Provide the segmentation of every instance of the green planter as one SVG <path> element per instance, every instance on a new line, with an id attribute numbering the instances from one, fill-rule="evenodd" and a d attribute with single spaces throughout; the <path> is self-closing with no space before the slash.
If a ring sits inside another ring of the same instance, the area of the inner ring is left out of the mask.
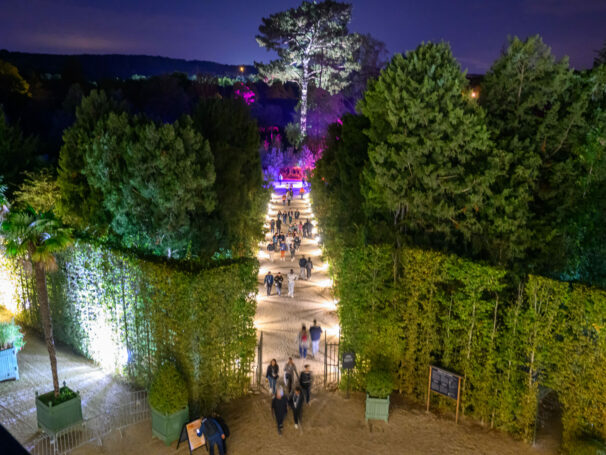
<path id="1" fill-rule="evenodd" d="M 49 406 L 40 400 L 38 394 L 36 398 L 37 420 L 39 428 L 49 434 L 54 435 L 62 430 L 77 424 L 81 424 L 83 420 L 82 415 L 81 398 L 78 393 L 74 398 L 54 406 Z"/>
<path id="2" fill-rule="evenodd" d="M 390 398 L 376 398 L 370 397 L 367 393 L 366 398 L 366 410 L 365 417 L 366 421 L 371 420 L 383 420 L 386 422 L 388 422 Z"/>
<path id="3" fill-rule="evenodd" d="M 188 421 L 189 415 L 189 409 L 187 405 L 183 409 L 172 414 L 166 415 L 159 412 L 150 406 L 152 419 L 152 434 L 157 437 L 165 443 L 165 445 L 169 445 L 174 441 L 178 440 L 183 426 Z"/>
<path id="4" fill-rule="evenodd" d="M 0 351 L 0 381 L 10 380 L 14 379 L 15 380 L 19 380 L 19 373 L 17 359 L 17 351 L 15 348 L 11 348 Z"/>

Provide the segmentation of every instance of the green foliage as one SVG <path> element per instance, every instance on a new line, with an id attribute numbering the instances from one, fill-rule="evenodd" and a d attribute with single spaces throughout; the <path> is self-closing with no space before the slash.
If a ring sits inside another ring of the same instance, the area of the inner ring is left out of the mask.
<path id="1" fill-rule="evenodd" d="M 214 189 L 217 199 L 216 213 L 207 222 L 208 226 L 200 225 L 199 230 L 213 246 L 212 252 L 220 249 L 231 250 L 236 257 L 251 254 L 263 235 L 263 214 L 270 194 L 263 186 L 263 179 L 259 151 L 259 138 L 256 120 L 252 118 L 248 107 L 240 100 L 229 100 L 209 99 L 201 101 L 192 115 L 193 121 L 193 128 L 209 141 L 216 171 L 216 178 Z"/>
<path id="2" fill-rule="evenodd" d="M 42 402 L 47 406 L 56 406 L 77 397 L 78 394 L 66 386 L 60 387 L 59 395 L 57 395 L 53 392 L 49 392 L 45 394 L 38 396 L 38 399 Z"/>
<path id="3" fill-rule="evenodd" d="M 304 137 L 301 133 L 300 124 L 291 122 L 286 125 L 285 130 L 285 134 L 289 144 L 297 149 L 303 144 Z"/>
<path id="4" fill-rule="evenodd" d="M 200 246 L 196 242 L 195 222 L 199 218 L 203 218 L 215 207 L 215 196 L 211 189 L 215 179 L 213 160 L 208 143 L 192 128 L 191 121 L 187 118 L 173 124 L 157 125 L 142 118 L 129 117 L 126 113 L 119 114 L 111 113 L 104 120 L 98 121 L 87 143 L 83 144 L 84 174 L 90 187 L 101 196 L 104 208 L 110 219 L 109 226 L 122 245 L 143 251 L 183 258 L 192 242 L 194 254 L 199 254 Z"/>
<path id="5" fill-rule="evenodd" d="M 256 39 L 260 46 L 278 54 L 278 59 L 267 64 L 255 63 L 261 77 L 267 80 L 290 81 L 297 83 L 301 89 L 301 112 L 300 131 L 304 137 L 307 131 L 308 88 L 311 83 L 316 87 L 325 89 L 334 94 L 348 85 L 348 77 L 353 70 L 359 69 L 359 63 L 355 61 L 353 53 L 359 46 L 359 39 L 357 35 L 349 33 L 347 27 L 351 19 L 351 5 L 330 0 L 319 2 L 304 2 L 299 6 L 263 18 Z"/>
<path id="6" fill-rule="evenodd" d="M 52 172 L 48 169 L 43 169 L 36 172 L 25 172 L 25 180 L 14 194 L 14 198 L 16 205 L 24 208 L 31 207 L 37 212 L 44 213 L 53 211 L 60 196 L 59 189 L 56 179 Z"/>
<path id="7" fill-rule="evenodd" d="M 257 289 L 258 261 L 246 258 L 227 261 L 214 261 L 209 265 L 183 260 L 168 260 L 153 256 L 144 260 L 129 251 L 110 250 L 107 246 L 97 246 L 79 241 L 71 248 L 58 255 L 58 271 L 48 276 L 49 298 L 53 316 L 55 337 L 96 362 L 105 370 L 124 376 L 141 386 L 149 386 L 159 365 L 165 362 L 175 363 L 183 374 L 193 413 L 211 410 L 219 403 L 241 395 L 247 391 L 256 345 L 256 331 L 253 324 L 256 305 L 254 294 Z M 36 328 L 40 328 L 36 295 L 31 276 L 25 272 L 19 304 L 19 320 Z"/>
<path id="8" fill-rule="evenodd" d="M 486 250 L 494 262 L 505 264 L 516 262 L 525 270 L 547 272 L 553 274 L 561 271 L 570 255 L 567 251 L 566 227 L 583 199 L 583 191 L 579 185 L 584 176 L 592 174 L 592 166 L 582 160 L 580 153 L 591 127 L 603 124 L 603 118 L 591 103 L 592 98 L 598 96 L 600 80 L 572 70 L 567 58 L 557 61 L 540 37 L 535 36 L 522 41 L 514 37 L 501 57 L 495 62 L 486 76 L 481 89 L 481 104 L 487 112 L 487 122 L 498 147 L 498 158 L 504 169 L 491 187 L 492 194 L 491 205 L 481 214 L 484 218 Z M 601 149 L 606 148 L 606 143 L 601 143 Z M 594 173 L 599 168 L 593 166 Z"/>
<path id="9" fill-rule="evenodd" d="M 21 328 L 12 321 L 10 322 L 0 322 L 0 350 L 11 348 L 15 348 L 17 352 L 21 350 L 25 344 L 24 339 L 24 335 L 21 331 Z"/>
<path id="10" fill-rule="evenodd" d="M 556 391 L 563 408 L 564 447 L 587 435 L 604 439 L 606 435 L 605 419 L 606 403 L 604 396 L 606 361 L 606 291 L 531 275 L 520 282 L 503 270 L 437 252 L 408 248 L 397 249 L 387 245 L 369 245 L 344 249 L 341 255 L 335 255 L 333 269 L 344 350 L 356 351 L 357 361 L 352 383 L 359 388 L 368 383 L 369 371 L 378 370 L 396 373 L 394 387 L 409 397 L 422 402 L 426 399 L 428 365 L 438 365 L 462 375 L 461 412 L 492 426 L 506 430 L 527 440 L 532 440 L 536 415 L 539 385 Z M 452 406 L 452 402 L 440 401 L 441 406 Z"/>
<path id="11" fill-rule="evenodd" d="M 368 118 L 369 126 L 365 131 L 369 139 L 368 153 L 369 163 L 365 172 L 367 187 L 364 192 L 367 201 L 392 214 L 393 223 L 417 243 L 457 245 L 462 241 L 468 242 L 481 231 L 478 216 L 486 204 L 490 193 L 489 188 L 498 169 L 498 163 L 492 158 L 493 149 L 481 110 L 464 96 L 467 83 L 447 44 L 426 43 L 403 56 L 397 53 L 376 81 L 372 80 L 357 108 Z"/>
<path id="12" fill-rule="evenodd" d="M 187 387 L 182 375 L 172 363 L 165 363 L 158 368 L 151 384 L 149 394 L 149 405 L 159 412 L 165 415 L 169 415 L 179 411 L 185 407 L 188 403 Z"/>
<path id="13" fill-rule="evenodd" d="M 10 94 L 16 94 L 31 97 L 30 87 L 28 83 L 20 74 L 17 67 L 7 62 L 0 60 L 0 90 L 5 93 Z"/>
<path id="14" fill-rule="evenodd" d="M 381 370 L 370 370 L 366 376 L 366 391 L 371 397 L 378 398 L 386 398 L 390 395 L 394 388 L 393 385 L 393 378 L 389 372 Z"/>

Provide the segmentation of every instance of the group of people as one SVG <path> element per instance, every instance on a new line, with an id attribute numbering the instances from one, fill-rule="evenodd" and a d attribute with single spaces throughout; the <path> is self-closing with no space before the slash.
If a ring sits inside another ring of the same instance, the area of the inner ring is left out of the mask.
<path id="1" fill-rule="evenodd" d="M 312 326 L 307 330 L 304 324 L 297 336 L 297 340 L 299 348 L 299 353 L 301 358 L 306 359 L 310 345 L 311 347 L 312 357 L 315 358 L 318 352 L 322 334 L 321 326 L 318 325 L 316 320 L 314 319 Z"/>
<path id="2" fill-rule="evenodd" d="M 295 428 L 298 428 L 301 423 L 303 404 L 306 403 L 310 406 L 311 388 L 313 380 L 311 371 L 308 364 L 304 365 L 304 370 L 299 374 L 291 356 L 289 359 L 284 368 L 285 374 L 283 384 L 278 385 L 279 377 L 279 367 L 275 359 L 272 359 L 267 370 L 267 376 L 272 392 L 271 410 L 273 415 L 276 419 L 278 434 L 282 434 L 284 420 L 288 412 L 288 407 L 291 407 L 293 413 Z M 293 388 L 296 376 L 298 384 Z"/>
<path id="3" fill-rule="evenodd" d="M 274 276 L 269 270 L 264 278 L 264 284 L 267 290 L 267 296 L 271 295 L 272 288 L 275 283 L 278 296 L 282 296 L 282 288 L 284 280 L 284 276 L 279 272 Z M 294 298 L 294 290 L 295 282 L 298 278 L 293 269 L 290 269 L 290 273 L 286 275 L 288 286 L 288 297 Z"/>
<path id="4" fill-rule="evenodd" d="M 285 194 L 282 195 L 282 199 L 283 205 L 289 204 L 288 205 L 289 207 L 294 196 L 293 185 L 291 184 L 287 190 Z M 305 192 L 305 190 L 303 186 L 299 189 L 300 198 L 303 199 Z"/>

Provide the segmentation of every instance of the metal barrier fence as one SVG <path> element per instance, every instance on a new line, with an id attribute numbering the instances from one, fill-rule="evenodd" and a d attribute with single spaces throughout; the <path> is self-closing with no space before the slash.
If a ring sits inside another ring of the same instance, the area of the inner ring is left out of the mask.
<path id="1" fill-rule="evenodd" d="M 147 399 L 147 391 L 137 391 L 130 393 L 127 399 L 122 400 L 120 405 L 114 407 L 102 414 L 91 418 L 85 419 L 83 423 L 63 430 L 54 436 L 43 434 L 32 441 L 25 444 L 25 448 L 33 455 L 53 455 L 66 454 L 86 444 L 103 445 L 103 438 L 111 432 L 116 430 L 120 431 L 129 426 L 151 418 L 151 414 Z"/>

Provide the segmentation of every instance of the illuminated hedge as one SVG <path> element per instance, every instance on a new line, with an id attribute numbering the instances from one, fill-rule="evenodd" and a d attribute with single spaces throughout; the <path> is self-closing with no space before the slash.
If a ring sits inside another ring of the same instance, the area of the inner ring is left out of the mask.
<path id="1" fill-rule="evenodd" d="M 396 386 L 402 393 L 422 402 L 426 399 L 428 365 L 437 364 L 463 375 L 461 411 L 491 426 L 498 427 L 531 441 L 535 423 L 539 384 L 555 391 L 563 409 L 564 446 L 568 447 L 578 437 L 589 435 L 606 440 L 606 291 L 531 275 L 519 283 L 505 271 L 441 253 L 416 249 L 394 250 L 389 244 L 347 249 L 334 258 L 334 273 L 344 350 L 356 350 L 357 362 L 354 383 L 361 388 L 369 368 L 378 360 L 388 364 L 397 378 Z M 452 402 L 435 397 L 440 406 L 452 407 Z"/>
<path id="2" fill-rule="evenodd" d="M 206 267 L 193 263 L 142 259 L 130 254 L 80 242 L 58 257 L 59 271 L 48 275 L 49 295 L 54 323 L 55 337 L 101 365 L 105 369 L 125 376 L 141 385 L 148 385 L 158 365 L 165 360 L 175 361 L 188 382 L 190 402 L 194 411 L 211 409 L 220 401 L 240 395 L 246 390 L 256 342 L 256 334 L 253 323 L 257 285 L 258 261 L 252 259 L 218 262 Z M 26 278 L 20 298 L 20 321 L 38 327 L 37 305 L 27 303 L 35 301 Z"/>

